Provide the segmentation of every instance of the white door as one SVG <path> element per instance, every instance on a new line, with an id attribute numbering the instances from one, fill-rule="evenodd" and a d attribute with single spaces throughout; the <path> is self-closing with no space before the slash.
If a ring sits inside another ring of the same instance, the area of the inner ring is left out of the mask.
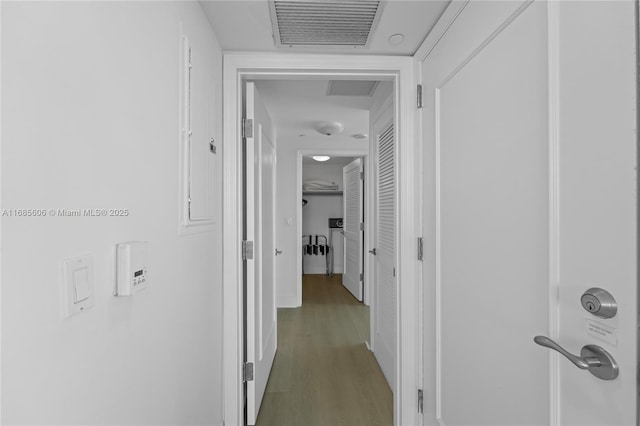
<path id="1" fill-rule="evenodd" d="M 370 113 L 371 133 L 375 139 L 375 175 L 374 246 L 372 251 L 374 275 L 373 336 L 373 352 L 390 387 L 394 390 L 396 371 L 396 361 L 397 335 L 396 330 L 397 314 L 396 249 L 396 234 L 395 230 L 396 212 L 396 172 L 395 168 L 396 140 L 393 116 L 392 83 L 382 82 L 374 94 Z"/>
<path id="2" fill-rule="evenodd" d="M 422 62 L 425 232 L 424 293 L 424 348 L 425 424 L 468 425 L 635 425 L 637 393 L 637 183 L 636 86 L 634 2 L 493 2 L 453 2 L 417 55 Z M 619 363 L 619 377 L 605 381 L 591 374 L 607 371 L 603 366 L 583 371 L 557 352 L 533 343 L 534 335 L 548 336 L 568 351 L 579 356 L 583 345 L 600 345 Z M 616 317 L 605 319 L 596 317 L 581 307 L 581 295 L 592 286 L 610 291 L 619 304 Z"/>
<path id="3" fill-rule="evenodd" d="M 342 278 L 342 283 L 359 301 L 363 301 L 363 231 L 362 224 L 364 223 L 363 206 L 363 167 L 362 160 L 358 158 L 343 168 L 344 213 L 343 216 L 344 219 L 343 226 L 345 245 L 344 252 L 344 272 Z"/>
<path id="4" fill-rule="evenodd" d="M 246 126 L 245 148 L 246 222 L 246 240 L 254 243 L 253 259 L 246 260 L 246 362 L 253 366 L 253 379 L 247 382 L 247 424 L 254 425 L 256 421 L 276 351 L 277 339 L 277 314 L 275 294 L 275 261 L 276 257 L 275 236 L 275 168 L 276 164 L 275 131 L 268 113 L 257 92 L 254 83 L 248 82 L 245 87 L 245 116 L 250 124 Z"/>

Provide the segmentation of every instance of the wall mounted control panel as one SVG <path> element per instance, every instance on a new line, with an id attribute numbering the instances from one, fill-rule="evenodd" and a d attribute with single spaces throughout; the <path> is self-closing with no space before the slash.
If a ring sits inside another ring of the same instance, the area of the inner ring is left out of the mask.
<path id="1" fill-rule="evenodd" d="M 121 243 L 116 246 L 116 283 L 114 295 L 119 296 L 130 296 L 144 289 L 148 286 L 147 262 L 147 242 L 134 241 L 130 242 Z"/>

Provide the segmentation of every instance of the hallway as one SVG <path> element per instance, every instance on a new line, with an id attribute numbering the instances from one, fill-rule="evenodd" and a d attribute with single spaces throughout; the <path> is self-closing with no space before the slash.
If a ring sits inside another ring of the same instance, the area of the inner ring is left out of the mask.
<path id="1" fill-rule="evenodd" d="M 341 284 L 341 274 L 331 278 L 320 275 L 305 275 L 303 279 L 303 307 L 290 309 L 278 308 L 278 349 L 256 425 L 391 425 L 393 415 L 392 394 L 372 353 L 367 350 L 364 342 L 368 340 L 369 318 L 369 308 L 355 300 Z"/>
<path id="2" fill-rule="evenodd" d="M 640 0 L 487 0 L 332 0 L 0 1 L 0 425 L 172 426 L 310 425 L 639 426 L 640 361 Z M 361 157 L 363 170 L 313 171 L 304 164 L 315 156 L 331 161 Z M 323 276 L 328 252 L 333 254 L 336 277 Z M 303 235 L 333 236 L 331 241 L 305 241 Z M 319 219 L 306 229 L 304 215 Z M 362 290 L 371 309 L 357 301 Z M 362 197 L 349 196 L 362 184 Z"/>

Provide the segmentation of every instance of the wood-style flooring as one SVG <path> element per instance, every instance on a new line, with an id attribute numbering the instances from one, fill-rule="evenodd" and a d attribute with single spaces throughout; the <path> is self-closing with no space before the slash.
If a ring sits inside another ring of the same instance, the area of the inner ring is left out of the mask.
<path id="1" fill-rule="evenodd" d="M 392 393 L 373 355 L 365 346 L 369 334 L 369 308 L 355 299 L 341 284 L 341 274 L 330 278 L 323 275 L 305 275 L 303 279 L 303 304 L 301 308 L 278 309 L 278 347 L 274 363 L 256 424 L 262 426 L 286 426 L 391 425 L 393 421 Z"/>

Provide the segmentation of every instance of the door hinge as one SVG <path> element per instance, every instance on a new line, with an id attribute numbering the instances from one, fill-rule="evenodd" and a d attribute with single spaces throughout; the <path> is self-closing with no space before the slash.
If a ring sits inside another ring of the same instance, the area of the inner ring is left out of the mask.
<path id="1" fill-rule="evenodd" d="M 364 280 L 364 274 L 362 273 L 360 273 L 359 278 L 359 279 L 362 283 Z"/>
<path id="2" fill-rule="evenodd" d="M 253 119 L 247 119 L 243 118 L 242 121 L 242 137 L 245 138 L 252 138 L 253 136 Z"/>
<path id="3" fill-rule="evenodd" d="M 394 267 L 392 271 L 393 277 L 396 277 L 396 268 Z"/>
<path id="4" fill-rule="evenodd" d="M 362 221 L 360 224 L 360 230 L 363 231 L 364 231 L 364 224 Z"/>
<path id="5" fill-rule="evenodd" d="M 254 379 L 254 364 L 251 362 L 247 362 L 243 364 L 243 382 L 253 381 Z"/>
<path id="6" fill-rule="evenodd" d="M 417 393 L 418 413 L 422 413 L 424 412 L 423 409 L 424 400 L 423 391 L 422 389 L 418 389 Z"/>
<path id="7" fill-rule="evenodd" d="M 364 180 L 364 171 L 361 171 L 360 174 L 360 180 Z"/>
<path id="8" fill-rule="evenodd" d="M 423 239 L 422 237 L 418 237 L 417 240 L 417 260 L 422 261 L 423 259 Z"/>
<path id="9" fill-rule="evenodd" d="M 242 241 L 242 259 L 245 260 L 249 260 L 253 259 L 253 251 L 254 245 L 253 241 L 248 241 L 244 240 L 246 241 Z"/>
<path id="10" fill-rule="evenodd" d="M 423 95 L 422 86 L 423 85 L 419 84 L 417 86 L 417 108 L 423 108 Z"/>

